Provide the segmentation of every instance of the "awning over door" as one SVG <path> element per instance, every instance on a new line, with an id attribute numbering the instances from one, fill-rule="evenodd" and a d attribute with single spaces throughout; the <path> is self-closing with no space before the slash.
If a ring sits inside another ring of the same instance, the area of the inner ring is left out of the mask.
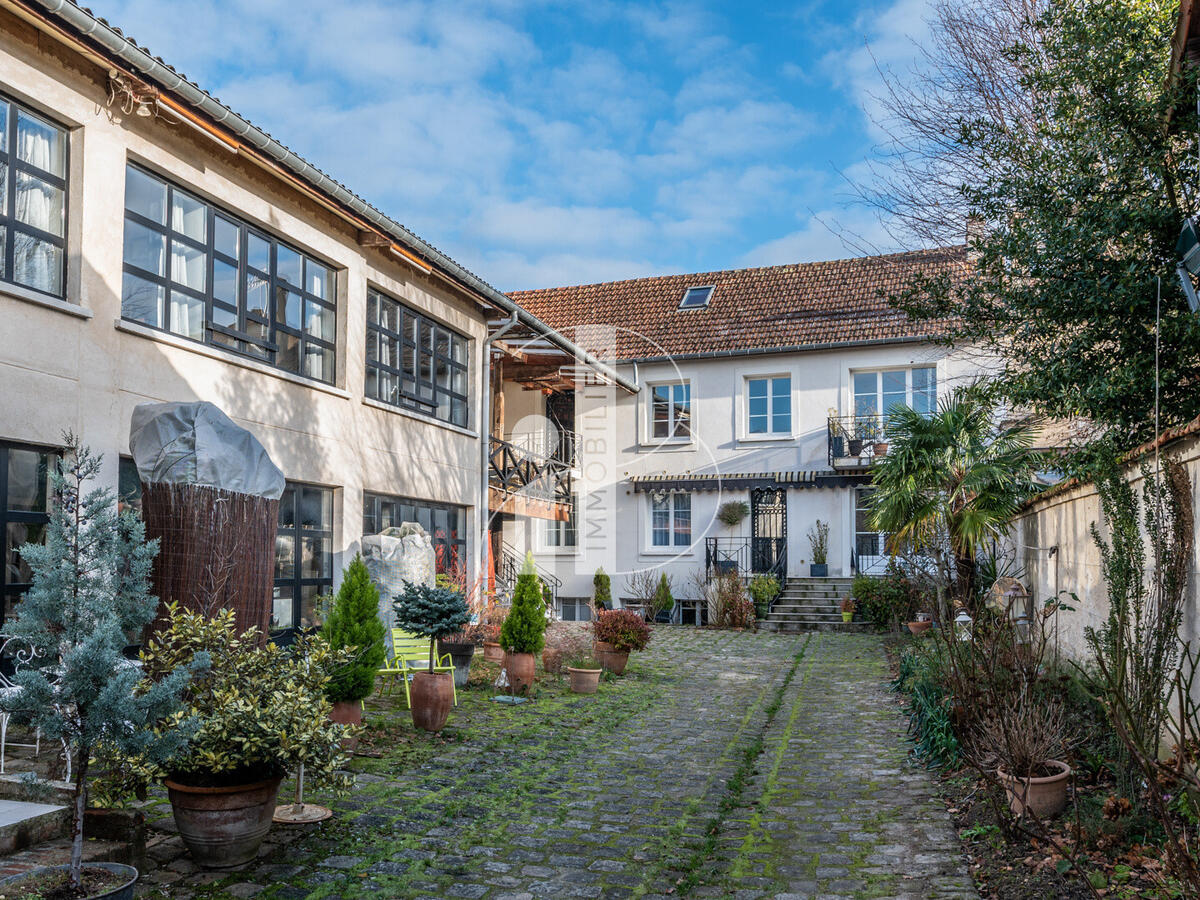
<path id="1" fill-rule="evenodd" d="M 799 470 L 753 473 L 701 473 L 657 474 L 632 476 L 629 480 L 636 492 L 649 492 L 663 490 L 700 491 L 737 490 L 761 488 L 834 488 L 860 485 L 870 483 L 870 474 L 841 474 L 828 470 Z"/>

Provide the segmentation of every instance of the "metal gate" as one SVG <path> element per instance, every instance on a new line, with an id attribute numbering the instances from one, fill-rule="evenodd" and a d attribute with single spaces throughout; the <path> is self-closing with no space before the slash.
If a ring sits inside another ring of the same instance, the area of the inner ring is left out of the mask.
<path id="1" fill-rule="evenodd" d="M 752 527 L 751 550 L 751 573 L 774 574 L 783 582 L 787 573 L 787 535 L 786 490 L 782 488 L 756 488 L 751 491 L 751 519 Z"/>

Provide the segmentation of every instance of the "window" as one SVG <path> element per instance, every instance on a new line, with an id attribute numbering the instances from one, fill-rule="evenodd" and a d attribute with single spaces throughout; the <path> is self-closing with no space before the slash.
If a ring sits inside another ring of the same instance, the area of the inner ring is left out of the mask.
<path id="1" fill-rule="evenodd" d="M 571 500 L 569 518 L 565 520 L 546 520 L 545 545 L 552 548 L 573 548 L 577 546 L 577 530 L 576 513 L 578 501 L 578 494 L 573 494 Z"/>
<path id="2" fill-rule="evenodd" d="M 932 414 L 936 409 L 936 367 L 928 367 L 872 371 L 861 371 L 853 373 L 854 413 L 856 417 L 886 416 L 897 406 L 907 406 L 924 415 Z"/>
<path id="3" fill-rule="evenodd" d="M 466 510 L 460 507 L 378 494 L 365 493 L 364 501 L 363 535 L 375 535 L 390 527 L 398 527 L 405 522 L 417 522 L 430 535 L 435 553 L 437 572 L 447 574 L 455 567 L 466 565 Z"/>
<path id="4" fill-rule="evenodd" d="M 216 345 L 326 383 L 334 381 L 336 328 L 335 273 L 327 266 L 142 169 L 129 164 L 126 171 L 122 316 L 190 339 Z"/>
<path id="5" fill-rule="evenodd" d="M 747 430 L 750 435 L 790 435 L 792 430 L 791 421 L 791 385 L 790 376 L 747 378 Z"/>
<path id="6" fill-rule="evenodd" d="M 40 543 L 44 541 L 52 500 L 50 473 L 58 454 L 42 449 L 9 444 L 0 444 L 0 554 L 3 560 L 3 578 L 0 589 L 4 592 L 1 625 L 8 620 L 14 605 L 31 584 L 32 572 L 20 555 L 19 548 L 26 543 Z"/>
<path id="7" fill-rule="evenodd" d="M 314 628 L 320 624 L 321 616 L 317 598 L 332 592 L 333 536 L 333 490 L 289 481 L 280 500 L 277 536 L 273 607 L 270 624 L 272 630 L 286 631 Z"/>
<path id="8" fill-rule="evenodd" d="M 690 438 L 690 382 L 656 385 L 651 387 L 652 409 L 652 434 L 654 438 Z"/>
<path id="9" fill-rule="evenodd" d="M 0 95 L 0 280 L 19 285 L 59 298 L 64 296 L 65 239 L 67 203 L 67 130 Z"/>
<path id="10" fill-rule="evenodd" d="M 141 517 L 142 511 L 142 490 L 139 473 L 133 458 L 122 456 L 119 460 L 118 488 L 117 497 L 119 512 L 129 508 Z"/>
<path id="11" fill-rule="evenodd" d="M 711 298 L 714 288 L 713 286 L 704 286 L 700 287 L 691 287 L 687 289 L 680 303 L 679 309 L 690 309 L 707 307 Z"/>
<path id="12" fill-rule="evenodd" d="M 443 421 L 463 427 L 467 426 L 468 382 L 467 339 L 393 299 L 373 290 L 368 290 L 367 301 L 366 395 L 379 401 L 425 413 Z"/>
<path id="13" fill-rule="evenodd" d="M 593 617 L 592 601 L 588 598 L 565 598 L 559 597 L 560 617 L 562 621 L 590 621 Z"/>
<path id="14" fill-rule="evenodd" d="M 691 545 L 691 499 L 689 494 L 674 492 L 658 495 L 651 495 L 651 546 L 656 547 L 685 547 Z"/>

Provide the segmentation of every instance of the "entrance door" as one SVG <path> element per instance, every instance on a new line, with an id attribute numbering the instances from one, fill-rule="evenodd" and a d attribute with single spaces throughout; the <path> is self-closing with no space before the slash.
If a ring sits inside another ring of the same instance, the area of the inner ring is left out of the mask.
<path id="1" fill-rule="evenodd" d="M 888 557 L 886 547 L 888 534 L 871 530 L 869 524 L 869 498 L 874 488 L 860 488 L 854 491 L 855 551 L 855 566 L 857 572 L 865 574 L 881 574 L 885 571 Z"/>
<path id="2" fill-rule="evenodd" d="M 751 571 L 755 574 L 774 574 L 782 581 L 786 578 L 787 564 L 786 489 L 758 488 L 751 491 L 751 511 L 752 527 L 751 550 Z"/>

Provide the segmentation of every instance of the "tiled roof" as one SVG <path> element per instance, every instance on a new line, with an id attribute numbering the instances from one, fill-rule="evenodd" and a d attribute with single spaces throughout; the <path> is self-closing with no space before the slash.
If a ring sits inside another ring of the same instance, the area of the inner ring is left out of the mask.
<path id="1" fill-rule="evenodd" d="M 570 336 L 573 328 L 590 324 L 617 326 L 616 358 L 628 360 L 727 352 L 767 351 L 864 342 L 882 342 L 934 336 L 945 333 L 950 320 L 913 321 L 889 305 L 888 296 L 901 293 L 914 275 L 964 275 L 967 266 L 965 245 L 948 248 L 842 260 L 658 277 L 587 285 L 512 292 L 510 298 L 548 324 Z M 681 311 L 678 307 L 687 287 L 715 285 L 708 307 Z"/>

